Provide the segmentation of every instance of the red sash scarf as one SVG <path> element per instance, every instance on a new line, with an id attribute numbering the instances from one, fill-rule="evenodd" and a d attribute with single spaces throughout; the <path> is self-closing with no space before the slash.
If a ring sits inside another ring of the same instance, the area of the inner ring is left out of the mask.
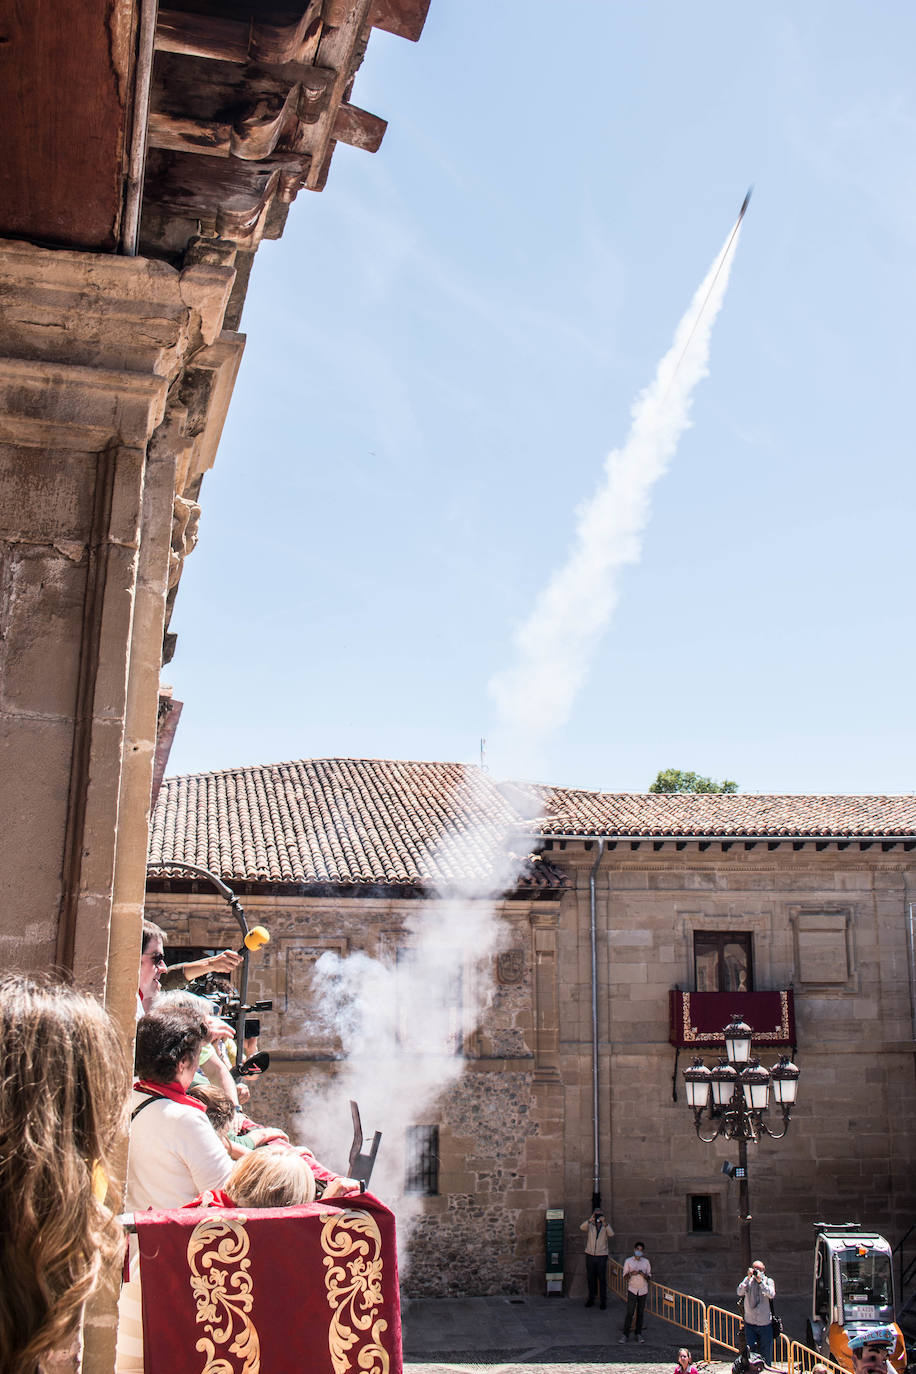
<path id="1" fill-rule="evenodd" d="M 134 1084 L 134 1089 L 152 1096 L 164 1097 L 179 1104 L 196 1108 L 201 1111 L 207 1112 L 204 1103 L 187 1095 L 181 1085 L 176 1081 L 169 1084 L 163 1084 L 153 1083 L 146 1080 L 137 1080 Z"/>

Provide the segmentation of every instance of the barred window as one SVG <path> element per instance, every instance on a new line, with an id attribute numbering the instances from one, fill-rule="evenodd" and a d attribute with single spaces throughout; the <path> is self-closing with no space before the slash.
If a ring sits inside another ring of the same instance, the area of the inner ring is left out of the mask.
<path id="1" fill-rule="evenodd" d="M 713 1233 L 713 1212 L 712 1197 L 708 1195 L 690 1195 L 690 1228 L 693 1233 Z"/>
<path id="2" fill-rule="evenodd" d="M 436 1196 L 439 1190 L 439 1128 L 435 1125 L 418 1125 L 407 1128 L 406 1145 L 405 1192 L 427 1196 Z"/>

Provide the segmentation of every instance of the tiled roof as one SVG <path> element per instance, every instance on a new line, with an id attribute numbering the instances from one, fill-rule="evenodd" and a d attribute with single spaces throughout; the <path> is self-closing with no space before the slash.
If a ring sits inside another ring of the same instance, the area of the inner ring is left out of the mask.
<path id="1" fill-rule="evenodd" d="M 508 845 L 525 853 L 528 844 L 558 836 L 582 836 L 683 838 L 802 837 L 833 839 L 916 837 L 916 796 L 798 796 L 755 794 L 621 794 L 495 783 L 479 768 L 452 763 L 321 758 L 165 779 L 153 816 L 150 861 L 183 861 L 207 868 L 229 881 L 298 885 L 383 885 L 445 890 L 458 881 L 486 884 Z M 546 859 L 528 857 L 523 865 L 519 888 L 559 888 L 564 876 Z"/>
<path id="2" fill-rule="evenodd" d="M 448 888 L 456 879 L 487 884 L 494 858 L 504 856 L 509 831 L 517 838 L 520 818 L 482 770 L 451 763 L 321 758 L 176 777 L 164 780 L 152 819 L 150 862 L 183 861 L 207 868 L 227 880 L 312 885 L 411 885 L 420 888 Z M 561 887 L 564 878 L 547 860 L 528 858 L 517 885 L 524 888 Z"/>
<path id="3" fill-rule="evenodd" d="M 916 796 L 848 795 L 827 796 L 758 794 L 618 794 L 545 787 L 538 789 L 543 805 L 543 818 L 535 822 L 537 832 L 545 837 L 561 835 L 697 837 L 695 836 L 853 838 L 916 836 Z"/>

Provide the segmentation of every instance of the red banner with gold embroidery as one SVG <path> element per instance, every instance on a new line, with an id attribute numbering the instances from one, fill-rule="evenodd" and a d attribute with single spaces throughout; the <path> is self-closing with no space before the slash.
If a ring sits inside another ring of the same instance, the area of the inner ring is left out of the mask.
<path id="1" fill-rule="evenodd" d="M 674 990 L 669 991 L 669 1043 L 678 1047 L 719 1048 L 724 1052 L 723 1028 L 729 1024 L 733 1013 L 739 1013 L 754 1032 L 752 1046 L 755 1052 L 765 1047 L 797 1045 L 795 1022 L 793 989 L 777 991 L 753 992 L 685 992 Z"/>
<path id="2" fill-rule="evenodd" d="M 353 1198 L 286 1209 L 199 1209 L 135 1214 L 140 1254 L 145 1374 L 307 1374 L 402 1374 L 402 1350 L 394 1216 L 378 1199 L 366 1194 Z"/>

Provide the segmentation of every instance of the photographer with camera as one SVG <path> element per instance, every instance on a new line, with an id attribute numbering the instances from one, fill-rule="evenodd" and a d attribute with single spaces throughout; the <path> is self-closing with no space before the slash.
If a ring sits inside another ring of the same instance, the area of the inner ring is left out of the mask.
<path id="1" fill-rule="evenodd" d="M 586 1247 L 586 1272 L 588 1288 L 588 1296 L 585 1306 L 590 1308 L 594 1305 L 596 1294 L 600 1299 L 600 1309 L 606 1309 L 607 1285 L 608 1242 L 614 1234 L 613 1230 L 607 1223 L 602 1209 L 598 1206 L 580 1226 L 580 1230 L 587 1232 Z"/>
<path id="2" fill-rule="evenodd" d="M 775 1283 L 766 1275 L 765 1264 L 760 1260 L 755 1260 L 737 1289 L 738 1297 L 743 1299 L 743 1313 L 748 1355 L 758 1352 L 767 1366 L 772 1364 L 774 1344 L 772 1300 L 775 1296 Z"/>

